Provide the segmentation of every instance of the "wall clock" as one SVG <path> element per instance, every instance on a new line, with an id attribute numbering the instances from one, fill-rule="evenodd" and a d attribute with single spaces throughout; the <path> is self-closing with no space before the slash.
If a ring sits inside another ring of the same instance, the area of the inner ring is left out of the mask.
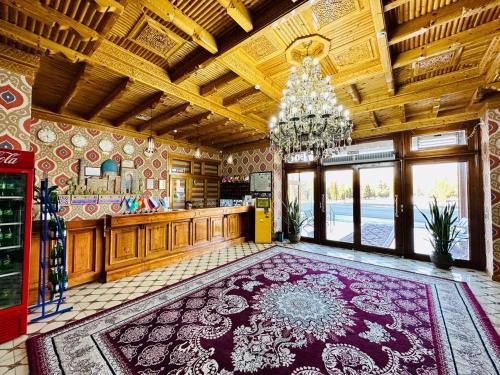
<path id="1" fill-rule="evenodd" d="M 110 140 L 106 139 L 104 139 L 100 141 L 99 146 L 102 152 L 109 153 L 113 150 L 113 144 Z"/>
<path id="2" fill-rule="evenodd" d="M 57 136 L 55 132 L 51 129 L 47 127 L 44 127 L 38 131 L 37 136 L 40 141 L 46 144 L 50 144 L 54 143 L 57 139 Z"/>
<path id="3" fill-rule="evenodd" d="M 73 145 L 74 146 L 78 148 L 83 148 L 87 146 L 88 142 L 87 138 L 80 134 L 76 134 L 71 138 L 71 142 Z"/>
<path id="4" fill-rule="evenodd" d="M 130 143 L 126 143 L 123 147 L 123 152 L 124 150 L 125 154 L 130 155 L 134 154 L 135 150 L 135 147 Z"/>

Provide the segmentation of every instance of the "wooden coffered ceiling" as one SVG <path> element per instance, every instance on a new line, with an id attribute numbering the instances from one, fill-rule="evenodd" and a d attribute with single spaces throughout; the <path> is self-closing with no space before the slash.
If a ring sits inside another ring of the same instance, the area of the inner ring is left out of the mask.
<path id="1" fill-rule="evenodd" d="M 328 48 L 321 62 L 323 73 L 331 75 L 338 101 L 352 111 L 356 138 L 416 128 L 438 126 L 477 119 L 485 103 L 498 100 L 500 73 L 500 0 L 301 0 L 0 0 L 0 57 L 14 53 L 15 49 L 41 56 L 33 91 L 34 116 L 98 127 L 108 127 L 120 132 L 149 134 L 151 128 L 158 137 L 175 142 L 196 144 L 231 151 L 263 146 L 267 142 L 267 120 L 276 110 L 290 68 L 286 49 L 299 38 L 314 36 L 327 41 Z"/>

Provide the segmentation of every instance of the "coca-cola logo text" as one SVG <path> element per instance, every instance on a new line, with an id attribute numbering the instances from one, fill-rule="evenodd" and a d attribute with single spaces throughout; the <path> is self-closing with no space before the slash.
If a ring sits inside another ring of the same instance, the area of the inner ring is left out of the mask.
<path id="1" fill-rule="evenodd" d="M 0 151 L 0 164 L 8 164 L 13 165 L 18 163 L 20 154 L 19 153 L 15 153 L 8 151 Z"/>

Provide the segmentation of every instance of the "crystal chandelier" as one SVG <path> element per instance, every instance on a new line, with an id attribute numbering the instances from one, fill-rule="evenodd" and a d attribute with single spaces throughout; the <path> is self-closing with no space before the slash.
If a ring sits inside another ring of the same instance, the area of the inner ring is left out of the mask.
<path id="1" fill-rule="evenodd" d="M 271 143 L 276 146 L 285 161 L 295 161 L 297 154 L 311 154 L 313 159 L 320 159 L 337 153 L 352 143 L 351 136 L 353 125 L 349 117 L 349 111 L 343 109 L 342 105 L 337 104 L 336 97 L 330 82 L 330 77 L 323 78 L 318 60 L 306 55 L 300 67 L 292 67 L 286 86 L 282 93 L 279 116 L 271 118 L 269 123 Z"/>

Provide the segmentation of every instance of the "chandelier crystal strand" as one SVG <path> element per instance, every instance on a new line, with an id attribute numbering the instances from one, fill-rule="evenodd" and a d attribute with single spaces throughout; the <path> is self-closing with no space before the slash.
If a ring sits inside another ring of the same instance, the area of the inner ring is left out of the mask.
<path id="1" fill-rule="evenodd" d="M 353 125 L 349 117 L 349 111 L 337 104 L 336 97 L 330 82 L 330 77 L 323 78 L 318 60 L 308 56 L 303 59 L 300 68 L 292 67 L 286 86 L 282 93 L 279 113 L 277 117 L 272 117 L 269 122 L 271 143 L 276 146 L 282 158 L 286 161 L 297 161 L 298 155 L 312 154 L 314 159 L 319 159 L 336 154 L 352 143 L 351 137 Z"/>

